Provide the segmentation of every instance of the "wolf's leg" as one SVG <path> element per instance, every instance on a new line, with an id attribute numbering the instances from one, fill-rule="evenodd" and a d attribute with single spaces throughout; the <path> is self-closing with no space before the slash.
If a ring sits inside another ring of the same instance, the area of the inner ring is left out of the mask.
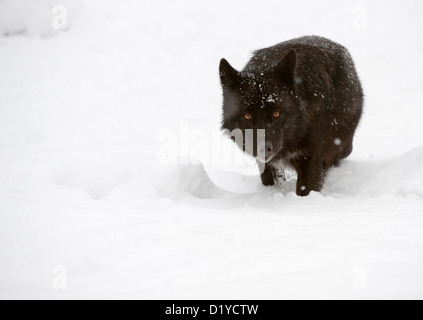
<path id="1" fill-rule="evenodd" d="M 266 164 L 264 166 L 264 170 L 261 175 L 261 178 L 263 185 L 268 186 L 274 186 L 277 178 L 277 170 L 271 166 L 270 166 Z"/>
<path id="2" fill-rule="evenodd" d="M 324 179 L 327 171 L 323 168 L 323 164 L 321 158 L 316 156 L 300 161 L 297 165 L 297 172 L 298 176 L 297 187 L 297 196 L 307 196 L 311 191 L 315 191 L 319 192 L 322 188 Z"/>

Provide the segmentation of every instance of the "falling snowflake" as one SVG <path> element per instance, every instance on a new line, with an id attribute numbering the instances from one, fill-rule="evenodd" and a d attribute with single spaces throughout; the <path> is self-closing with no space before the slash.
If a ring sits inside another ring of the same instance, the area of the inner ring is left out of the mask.
<path id="1" fill-rule="evenodd" d="M 269 95 L 267 99 L 267 102 L 271 103 L 275 103 L 275 98 L 274 100 L 273 95 Z"/>

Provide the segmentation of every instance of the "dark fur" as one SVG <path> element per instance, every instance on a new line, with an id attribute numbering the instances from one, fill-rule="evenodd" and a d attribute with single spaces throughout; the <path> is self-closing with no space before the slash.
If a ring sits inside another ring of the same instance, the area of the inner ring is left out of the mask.
<path id="1" fill-rule="evenodd" d="M 297 194 L 304 197 L 312 191 L 321 191 L 327 170 L 352 153 L 354 134 L 361 117 L 363 106 L 363 95 L 361 85 L 350 54 L 343 46 L 321 37 L 311 36 L 287 41 L 270 48 L 257 51 L 241 73 L 233 69 L 227 61 L 222 59 L 220 66 L 220 73 L 224 96 L 222 129 L 240 129 L 244 132 L 248 129 L 266 129 L 266 140 L 273 148 L 266 148 L 266 156 L 263 162 L 265 169 L 261 176 L 264 186 L 274 185 L 278 169 L 283 169 L 285 164 L 294 168 L 298 173 Z M 282 115 L 278 118 L 272 117 L 276 110 Z M 247 112 L 254 117 L 250 120 L 244 118 Z M 257 156 L 256 138 L 253 156 Z"/>

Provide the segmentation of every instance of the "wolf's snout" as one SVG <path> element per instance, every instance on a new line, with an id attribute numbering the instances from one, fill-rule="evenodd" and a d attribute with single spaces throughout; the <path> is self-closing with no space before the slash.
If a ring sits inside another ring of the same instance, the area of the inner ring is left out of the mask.
<path id="1" fill-rule="evenodd" d="M 274 148 L 272 143 L 268 141 L 263 144 L 259 146 L 258 151 L 258 158 L 264 159 L 268 159 L 272 157 Z"/>
<path id="2" fill-rule="evenodd" d="M 266 142 L 265 145 L 265 155 L 267 159 L 272 153 L 273 149 L 273 144 L 270 142 Z"/>

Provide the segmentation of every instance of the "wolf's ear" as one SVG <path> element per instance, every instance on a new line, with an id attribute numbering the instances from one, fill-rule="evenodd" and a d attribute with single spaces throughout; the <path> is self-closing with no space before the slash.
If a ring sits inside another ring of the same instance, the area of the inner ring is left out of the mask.
<path id="1" fill-rule="evenodd" d="M 285 84 L 286 84 L 293 87 L 295 83 L 295 72 L 297 64 L 297 52 L 293 49 L 292 48 L 275 69 L 276 73 L 281 77 Z"/>
<path id="2" fill-rule="evenodd" d="M 220 69 L 219 67 L 220 73 L 220 77 L 222 85 L 225 88 L 232 88 L 237 84 L 239 79 L 239 75 L 238 71 L 233 68 L 226 59 L 222 59 L 220 63 Z"/>

